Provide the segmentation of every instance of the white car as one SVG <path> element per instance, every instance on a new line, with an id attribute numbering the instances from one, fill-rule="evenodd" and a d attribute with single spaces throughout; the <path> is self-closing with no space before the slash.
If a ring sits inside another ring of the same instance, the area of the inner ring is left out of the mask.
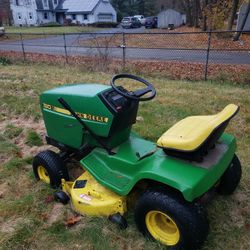
<path id="1" fill-rule="evenodd" d="M 0 36 L 4 35 L 5 33 L 5 28 L 4 27 L 0 27 Z"/>
<path id="2" fill-rule="evenodd" d="M 138 19 L 139 19 L 139 20 L 141 23 L 141 25 L 145 25 L 146 18 L 142 15 L 135 15 L 134 17 Z"/>

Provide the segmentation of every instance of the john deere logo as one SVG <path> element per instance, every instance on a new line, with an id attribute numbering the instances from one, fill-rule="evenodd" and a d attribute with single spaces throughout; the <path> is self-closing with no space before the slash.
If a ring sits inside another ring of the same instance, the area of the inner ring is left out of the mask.
<path id="1" fill-rule="evenodd" d="M 75 113 L 82 119 L 88 120 L 95 121 L 103 123 L 108 123 L 108 118 L 106 117 L 99 116 L 88 114 L 77 112 Z M 43 103 L 43 108 L 49 110 L 66 115 L 72 116 L 71 115 L 71 114 L 68 110 L 58 107 L 53 106 L 45 103 Z"/>

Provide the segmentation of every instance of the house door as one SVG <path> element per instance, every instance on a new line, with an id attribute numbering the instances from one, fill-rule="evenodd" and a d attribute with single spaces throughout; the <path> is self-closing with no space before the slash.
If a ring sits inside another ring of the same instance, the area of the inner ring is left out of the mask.
<path id="1" fill-rule="evenodd" d="M 56 22 L 63 25 L 64 23 L 65 18 L 65 14 L 63 13 L 56 13 Z"/>

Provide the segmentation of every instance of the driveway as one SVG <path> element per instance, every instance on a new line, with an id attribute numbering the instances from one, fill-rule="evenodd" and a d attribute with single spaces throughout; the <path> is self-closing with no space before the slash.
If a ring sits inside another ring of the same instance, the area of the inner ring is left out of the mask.
<path id="1" fill-rule="evenodd" d="M 41 38 L 29 39 L 24 39 L 23 43 L 25 52 L 31 52 L 58 55 L 65 55 L 65 50 L 64 46 L 66 41 L 67 48 L 66 49 L 68 55 L 88 56 L 95 55 L 102 53 L 107 53 L 101 48 L 98 49 L 94 48 L 87 48 L 78 45 L 78 41 L 88 40 L 93 38 L 93 34 L 87 33 L 80 34 L 67 34 L 64 42 L 64 37 L 61 35 L 52 35 Z M 135 59 L 169 61 L 173 60 L 177 61 L 205 63 L 206 59 L 206 50 L 171 49 L 137 48 L 132 48 L 126 47 L 125 52 L 126 58 Z M 221 64 L 250 64 L 250 51 L 245 51 L 239 52 L 211 50 L 209 57 L 209 62 Z M 101 31 L 94 33 L 95 37 L 100 37 L 115 33 L 144 33 L 146 28 L 142 27 L 138 29 L 127 29 L 117 28 Z M 15 51 L 19 52 L 22 51 L 22 46 L 21 41 L 15 41 L 9 42 L 5 41 L 0 43 L 0 51 Z M 123 54 L 123 49 L 119 47 L 109 48 L 108 52 L 111 57 L 122 58 Z"/>

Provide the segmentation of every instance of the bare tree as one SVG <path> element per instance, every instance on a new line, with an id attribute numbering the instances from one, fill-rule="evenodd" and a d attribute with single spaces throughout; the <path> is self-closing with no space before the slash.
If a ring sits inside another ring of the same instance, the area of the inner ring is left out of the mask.
<path id="1" fill-rule="evenodd" d="M 10 7 L 10 0 L 0 0 L 0 23 L 10 25 L 12 24 L 12 13 Z"/>
<path id="2" fill-rule="evenodd" d="M 101 36 L 97 34 L 91 34 L 92 40 L 91 38 L 92 47 L 91 45 L 92 50 L 95 49 L 96 49 L 97 53 L 98 65 L 95 66 L 97 66 L 103 71 L 108 70 L 111 62 L 111 58 L 110 55 L 112 47 L 115 44 L 117 36 L 116 34 L 106 34 L 102 36 Z"/>
<path id="3" fill-rule="evenodd" d="M 227 29 L 229 31 L 231 31 L 233 26 L 234 21 L 238 6 L 239 2 L 239 0 L 233 0 L 232 7 L 228 22 Z"/>
<path id="4" fill-rule="evenodd" d="M 246 11 L 245 16 L 244 16 L 241 24 L 238 29 L 236 34 L 235 35 L 233 39 L 234 41 L 238 41 L 243 30 L 248 17 L 250 14 L 249 15 L 250 11 L 250 2 L 249 0 L 247 4 Z"/>

